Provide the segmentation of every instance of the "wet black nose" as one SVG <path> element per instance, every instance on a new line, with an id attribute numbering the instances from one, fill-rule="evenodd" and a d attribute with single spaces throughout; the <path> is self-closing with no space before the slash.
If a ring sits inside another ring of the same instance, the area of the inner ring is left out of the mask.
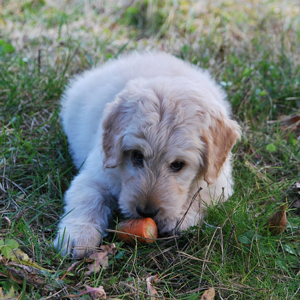
<path id="1" fill-rule="evenodd" d="M 145 218 L 149 217 L 152 218 L 157 215 L 158 211 L 159 213 L 159 208 L 154 207 L 142 209 L 141 208 L 137 206 L 136 209 L 137 213 L 141 216 Z"/>

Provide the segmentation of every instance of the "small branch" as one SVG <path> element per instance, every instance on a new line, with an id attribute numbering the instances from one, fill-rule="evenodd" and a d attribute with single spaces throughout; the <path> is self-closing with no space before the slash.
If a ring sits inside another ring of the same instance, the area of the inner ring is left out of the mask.
<path id="1" fill-rule="evenodd" d="M 228 238 L 227 241 L 225 252 L 225 254 L 227 253 L 229 245 L 230 245 L 232 238 L 232 236 L 234 232 L 236 226 L 233 224 L 231 228 L 231 230 Z"/>
<path id="2" fill-rule="evenodd" d="M 174 232 L 178 231 L 177 230 L 182 224 L 189 210 L 196 199 L 199 195 L 201 191 L 204 188 L 200 187 L 193 196 L 189 205 L 189 206 L 183 216 L 179 221 L 174 229 Z"/>

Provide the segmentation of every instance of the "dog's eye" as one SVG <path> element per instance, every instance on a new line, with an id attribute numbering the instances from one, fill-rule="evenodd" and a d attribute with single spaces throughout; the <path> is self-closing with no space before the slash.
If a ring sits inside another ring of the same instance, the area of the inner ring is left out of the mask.
<path id="1" fill-rule="evenodd" d="M 131 155 L 131 159 L 134 165 L 137 165 L 141 167 L 143 166 L 143 161 L 144 157 L 142 153 L 140 151 L 136 150 L 134 150 Z"/>
<path id="2" fill-rule="evenodd" d="M 183 168 L 184 164 L 185 163 L 178 161 L 174 161 L 176 162 L 171 163 L 170 168 L 171 166 L 172 171 L 177 172 L 181 170 Z"/>

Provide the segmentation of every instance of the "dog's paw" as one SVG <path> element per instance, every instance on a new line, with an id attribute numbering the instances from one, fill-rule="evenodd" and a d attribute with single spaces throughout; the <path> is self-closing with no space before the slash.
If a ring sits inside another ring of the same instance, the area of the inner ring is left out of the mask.
<path id="1" fill-rule="evenodd" d="M 67 254 L 71 258 L 78 259 L 83 257 L 91 250 L 95 249 L 95 247 L 98 247 L 103 237 L 100 231 L 96 227 L 92 225 L 82 224 L 71 225 L 63 227 L 61 223 L 60 229 L 55 240 L 54 240 L 53 244 L 57 251 L 63 256 Z"/>

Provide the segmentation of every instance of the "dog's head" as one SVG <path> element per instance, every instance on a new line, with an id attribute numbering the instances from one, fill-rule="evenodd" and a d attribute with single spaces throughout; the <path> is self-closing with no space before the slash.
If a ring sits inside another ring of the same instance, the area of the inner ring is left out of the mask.
<path id="1" fill-rule="evenodd" d="M 184 78 L 171 79 L 162 77 L 149 80 L 139 79 L 129 82 L 124 90 L 119 94 L 114 102 L 108 105 L 103 122 L 103 134 L 104 168 L 111 168 L 119 167 L 122 185 L 119 203 L 122 212 L 129 217 L 151 217 L 156 221 L 161 232 L 171 231 L 182 216 L 195 191 L 196 182 L 203 179 L 209 184 L 213 184 L 218 177 L 227 158 L 240 133 L 239 125 L 235 122 L 229 119 L 222 93 L 215 87 L 214 91 L 206 87 L 199 87 L 196 83 Z"/>

